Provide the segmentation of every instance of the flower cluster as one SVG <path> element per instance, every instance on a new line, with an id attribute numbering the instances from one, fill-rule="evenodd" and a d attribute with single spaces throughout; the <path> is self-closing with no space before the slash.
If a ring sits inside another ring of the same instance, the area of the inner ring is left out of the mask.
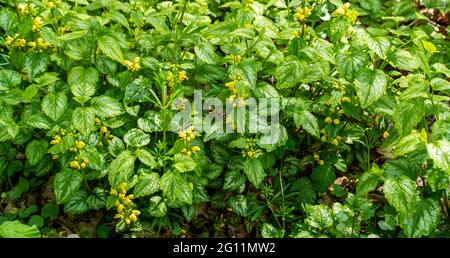
<path id="1" fill-rule="evenodd" d="M 74 146 L 69 148 L 69 151 L 77 153 L 74 159 L 69 164 L 71 168 L 77 170 L 86 168 L 89 162 L 89 161 L 81 157 L 78 153 L 79 150 L 84 148 L 85 147 L 85 143 L 82 141 L 75 141 L 75 145 Z"/>
<path id="2" fill-rule="evenodd" d="M 135 206 L 132 200 L 134 198 L 133 194 L 125 195 L 127 194 L 126 183 L 121 183 L 119 186 L 118 192 L 115 188 L 111 188 L 110 194 L 114 196 L 118 196 L 118 200 L 115 202 L 115 206 L 117 209 L 117 213 L 114 218 L 122 220 L 128 225 L 138 220 L 138 216 L 142 213 L 138 210 L 132 208 Z"/>
<path id="3" fill-rule="evenodd" d="M 55 8 L 60 2 L 61 4 L 61 0 L 54 0 L 52 1 L 48 0 L 44 0 L 44 7 L 48 9 L 50 9 Z"/>
<path id="4" fill-rule="evenodd" d="M 61 137 L 65 136 L 67 132 L 66 130 L 60 128 L 58 129 L 59 133 L 58 135 L 53 136 L 53 140 L 50 141 L 50 144 L 55 145 L 61 142 L 62 138 Z"/>
<path id="5" fill-rule="evenodd" d="M 334 14 L 338 16 L 342 16 L 352 22 L 355 22 L 358 16 L 358 13 L 355 11 L 350 9 L 350 3 L 348 2 L 343 5 L 344 6 L 339 7 L 335 10 Z"/>
<path id="6" fill-rule="evenodd" d="M 245 149 L 242 150 L 242 156 L 245 157 L 249 158 L 251 159 L 255 157 L 261 152 L 259 149 L 255 149 L 256 145 L 256 143 L 255 139 L 249 138 L 248 137 L 246 141 L 246 145 Z"/>
<path id="7" fill-rule="evenodd" d="M 323 165 L 324 164 L 324 160 L 322 160 L 319 154 L 315 152 L 313 155 L 314 160 L 320 165 Z"/>
<path id="8" fill-rule="evenodd" d="M 178 136 L 183 140 L 186 146 L 182 149 L 182 153 L 186 154 L 186 155 L 190 156 L 193 154 L 197 153 L 201 150 L 199 146 L 194 146 L 190 147 L 189 144 L 189 142 L 193 140 L 198 136 L 200 135 L 199 133 L 194 131 L 194 127 L 192 126 L 191 126 L 185 130 L 182 130 L 178 132 Z"/>
<path id="9" fill-rule="evenodd" d="M 36 13 L 35 5 L 33 4 L 29 4 L 21 3 L 17 5 L 17 7 L 18 13 L 22 16 L 29 15 L 27 14 L 32 14 Z"/>
<path id="10" fill-rule="evenodd" d="M 173 72 L 171 71 L 170 70 L 167 74 L 166 78 L 169 86 L 172 87 L 175 85 L 175 77 Z M 178 82 L 181 82 L 186 80 L 189 79 L 187 75 L 187 72 L 183 70 L 182 70 L 178 72 L 177 76 Z M 176 66 L 174 66 L 175 68 L 176 70 Z M 177 72 L 175 71 L 174 71 L 175 73 Z"/>
<path id="11" fill-rule="evenodd" d="M 102 138 L 102 141 L 107 141 L 105 142 L 110 143 L 111 139 L 114 137 L 105 125 L 102 126 L 102 121 L 98 118 L 95 118 L 95 122 L 97 126 L 101 126 L 100 128 L 100 132 L 99 133 Z"/>
<path id="12" fill-rule="evenodd" d="M 126 66 L 127 66 L 127 69 L 133 72 L 135 72 L 139 71 L 141 67 L 140 64 L 140 59 L 139 57 L 135 57 L 133 60 L 133 61 L 126 60 L 122 63 Z"/>
<path id="13" fill-rule="evenodd" d="M 312 8 L 306 7 L 302 8 L 297 8 L 295 15 L 295 17 L 298 21 L 302 22 L 306 20 L 312 13 Z"/>
<path id="14" fill-rule="evenodd" d="M 32 27 L 32 31 L 35 32 L 39 32 L 43 24 L 43 19 L 40 17 L 38 16 L 33 19 Z"/>

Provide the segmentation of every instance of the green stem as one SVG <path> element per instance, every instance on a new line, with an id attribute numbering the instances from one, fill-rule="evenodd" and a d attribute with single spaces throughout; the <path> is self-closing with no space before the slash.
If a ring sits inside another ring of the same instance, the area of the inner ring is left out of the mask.
<path id="1" fill-rule="evenodd" d="M 284 194 L 283 183 L 281 170 L 283 169 L 280 169 L 279 172 L 280 183 L 282 199 L 282 208 L 284 212 L 285 203 L 284 202 Z M 281 228 L 285 229 L 285 217 L 283 214 L 282 219 L 283 227 Z"/>

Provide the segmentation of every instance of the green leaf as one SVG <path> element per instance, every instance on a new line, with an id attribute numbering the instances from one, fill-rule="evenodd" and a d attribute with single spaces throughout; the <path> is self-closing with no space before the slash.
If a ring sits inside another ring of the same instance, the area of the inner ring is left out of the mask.
<path id="1" fill-rule="evenodd" d="M 417 187 L 415 182 L 409 178 L 405 176 L 399 176 L 395 177 L 390 177 L 385 180 L 384 187 L 384 192 L 385 196 L 390 204 L 400 212 L 404 213 L 408 212 L 415 202 L 419 201 L 419 196 L 416 187 Z"/>
<path id="2" fill-rule="evenodd" d="M 308 177 L 301 177 L 299 180 L 293 183 L 293 191 L 298 191 L 298 202 L 301 204 L 312 204 L 316 201 L 317 197 L 317 194 L 311 181 Z M 294 189 L 295 186 L 295 190 Z"/>
<path id="3" fill-rule="evenodd" d="M 3 238 L 39 238 L 42 236 L 41 235 L 37 226 L 33 225 L 34 226 L 30 226 L 20 223 L 19 221 L 15 220 L 16 221 L 7 221 L 1 224 L 0 227 L 0 236 Z"/>
<path id="4" fill-rule="evenodd" d="M 106 202 L 108 195 L 107 191 L 99 187 L 95 187 L 92 192 L 87 198 L 86 200 L 86 204 L 89 210 L 99 210 L 106 207 Z"/>
<path id="5" fill-rule="evenodd" d="M 71 88 L 72 93 L 77 98 L 75 98 L 78 102 L 83 103 L 90 99 L 91 96 L 95 94 L 96 89 L 96 85 L 99 80 L 99 73 L 95 68 L 91 67 L 86 68 L 81 66 L 76 67 L 72 68 L 68 75 L 68 82 Z"/>
<path id="6" fill-rule="evenodd" d="M 151 111 L 147 111 L 144 115 L 144 117 L 139 118 L 137 122 L 138 123 L 138 127 L 145 132 L 158 132 L 162 131 L 163 122 L 161 116 L 161 114 L 155 111 L 149 110 Z"/>
<path id="7" fill-rule="evenodd" d="M 100 154 L 100 153 L 97 148 L 90 146 L 85 146 L 83 149 L 79 150 L 80 155 L 84 160 L 88 161 L 88 168 L 89 168 L 102 171 L 102 170 L 106 169 L 106 161 L 104 155 Z"/>
<path id="8" fill-rule="evenodd" d="M 167 211 L 167 207 L 163 199 L 159 196 L 154 196 L 150 198 L 150 202 L 148 210 L 150 216 L 157 217 L 163 217 L 166 215 Z"/>
<path id="9" fill-rule="evenodd" d="M 450 94 L 450 82 L 441 78 L 435 78 L 430 81 L 430 86 L 431 86 L 433 90 L 437 91 L 446 92 L 449 94 Z"/>
<path id="10" fill-rule="evenodd" d="M 244 187 L 245 187 L 246 178 L 237 170 L 231 170 L 227 172 L 226 173 L 224 177 L 223 189 L 226 190 L 233 191 L 237 191 Z"/>
<path id="11" fill-rule="evenodd" d="M 434 165 L 438 168 L 439 168 L 450 174 L 450 142 L 446 139 L 441 139 L 443 140 L 439 140 L 436 142 L 427 144 L 427 149 L 429 157 L 434 161 Z"/>
<path id="12" fill-rule="evenodd" d="M 169 199 L 173 201 L 177 200 L 182 193 L 187 182 L 183 175 L 177 172 L 171 171 L 164 173 L 161 178 L 160 185 L 164 195 L 168 197 Z"/>
<path id="13" fill-rule="evenodd" d="M 92 131 L 95 129 L 95 110 L 89 107 L 78 107 L 73 111 L 72 116 L 72 124 L 74 128 L 81 132 L 83 135 L 87 135 Z"/>
<path id="14" fill-rule="evenodd" d="M 38 227 L 42 227 L 44 225 L 44 221 L 42 217 L 38 215 L 33 215 L 29 220 L 28 225 L 32 226 L 34 225 Z"/>
<path id="15" fill-rule="evenodd" d="M 108 117 L 106 118 L 117 116 L 123 114 L 125 111 L 123 107 L 120 102 L 113 98 L 106 96 L 101 96 L 97 97 L 94 97 L 91 101 L 91 107 L 95 109 L 97 116 L 102 117 Z"/>
<path id="16" fill-rule="evenodd" d="M 134 188 L 133 195 L 136 197 L 142 197 L 151 195 L 159 191 L 160 189 L 160 177 L 158 173 L 153 172 L 149 174 L 142 174 L 138 176 L 138 180 L 137 183 Z"/>
<path id="17" fill-rule="evenodd" d="M 208 42 L 202 41 L 195 45 L 194 49 L 195 53 L 198 58 L 199 59 L 205 63 L 210 64 L 216 63 L 217 62 L 216 58 L 217 58 L 215 53 L 213 45 Z"/>
<path id="18" fill-rule="evenodd" d="M 48 145 L 47 141 L 43 140 L 32 140 L 27 146 L 25 151 L 27 159 L 30 164 L 30 165 L 34 165 L 41 161 L 45 155 L 48 149 Z"/>
<path id="19" fill-rule="evenodd" d="M 117 157 L 117 158 L 112 161 L 109 167 L 109 172 L 108 179 L 110 184 L 113 188 L 117 188 L 122 182 L 128 182 L 134 171 L 134 164 L 136 157 L 132 155 L 132 153 L 128 150 L 123 150 Z"/>
<path id="20" fill-rule="evenodd" d="M 113 137 L 108 147 L 108 150 L 111 155 L 115 157 L 119 155 L 124 149 L 125 151 L 125 145 L 121 139 L 117 137 Z"/>
<path id="21" fill-rule="evenodd" d="M 57 203 L 60 204 L 66 203 L 79 189 L 83 181 L 83 176 L 80 172 L 67 169 L 65 169 L 61 172 L 56 174 L 54 180 L 54 189 Z"/>
<path id="22" fill-rule="evenodd" d="M 125 93 L 124 101 L 129 104 L 135 103 L 146 102 L 148 97 L 152 96 L 151 95 L 150 91 L 151 87 L 151 83 L 148 79 L 144 79 L 140 77 L 140 78 L 136 79 L 131 83 L 126 86 Z"/>
<path id="23" fill-rule="evenodd" d="M 272 225 L 268 223 L 264 223 L 262 226 L 261 231 L 261 236 L 264 238 L 283 238 L 285 232 L 281 229 L 279 230 L 277 229 Z"/>
<path id="24" fill-rule="evenodd" d="M 80 214 L 84 213 L 89 210 L 88 204 L 87 203 L 88 193 L 85 191 L 78 191 L 64 206 L 64 212 L 68 213 L 69 214 Z"/>
<path id="25" fill-rule="evenodd" d="M 35 77 L 45 71 L 50 62 L 49 55 L 42 53 L 34 52 L 30 52 L 25 55 L 24 62 L 24 69 L 28 75 L 28 76 L 30 80 L 34 80 Z"/>
<path id="26" fill-rule="evenodd" d="M 305 219 L 305 223 L 311 227 L 316 228 L 320 230 L 323 230 L 333 225 L 333 215 L 331 209 L 326 206 L 321 204 L 319 205 L 307 205 L 305 210 L 307 215 L 307 218 Z"/>
<path id="27" fill-rule="evenodd" d="M 228 201 L 228 204 L 233 211 L 237 214 L 241 216 L 246 217 L 248 213 L 248 205 L 246 197 L 243 195 L 239 194 L 239 195 L 232 196 Z"/>
<path id="28" fill-rule="evenodd" d="M 47 218 L 50 220 L 54 220 L 58 218 L 59 212 L 59 205 L 58 205 L 51 203 L 46 203 L 42 208 L 41 215 L 43 218 Z"/>
<path id="29" fill-rule="evenodd" d="M 419 68 L 419 64 L 415 57 L 408 51 L 404 50 L 398 50 L 390 55 L 389 58 L 389 63 L 393 66 L 400 69 L 410 71 L 415 70 L 415 69 Z"/>
<path id="30" fill-rule="evenodd" d="M 370 172 L 366 172 L 359 178 L 358 183 L 356 189 L 356 194 L 359 196 L 364 196 L 368 193 L 376 189 L 377 186 L 379 181 L 378 180 L 378 176 Z"/>
<path id="31" fill-rule="evenodd" d="M 46 72 L 48 73 L 45 73 L 41 76 L 35 79 L 34 81 L 41 86 L 45 86 L 50 85 L 59 80 L 58 75 L 58 73 L 50 72 Z"/>
<path id="32" fill-rule="evenodd" d="M 305 131 L 318 138 L 320 138 L 320 129 L 316 117 L 308 111 L 300 111 L 302 112 L 295 113 L 294 116 L 294 121 L 297 127 L 298 127 L 302 126 Z"/>
<path id="33" fill-rule="evenodd" d="M 136 128 L 134 128 L 130 130 L 125 134 L 123 139 L 126 144 L 131 146 L 138 147 L 142 147 L 150 143 L 150 136 L 141 130 Z"/>
<path id="34" fill-rule="evenodd" d="M 416 202 L 410 207 L 409 211 L 401 214 L 399 218 L 400 226 L 407 237 L 411 237 L 418 238 L 424 236 L 428 236 L 435 231 L 437 227 L 440 223 L 440 207 L 438 201 L 431 199 L 425 199 Z"/>
<path id="35" fill-rule="evenodd" d="M 0 12 L 0 27 L 4 29 L 4 31 L 8 32 L 18 24 L 17 14 L 11 10 L 6 8 L 2 8 L 2 9 Z"/>
<path id="36" fill-rule="evenodd" d="M 439 169 L 433 168 L 426 170 L 425 178 L 427 183 L 431 188 L 433 192 L 436 192 L 440 190 L 444 190 L 447 189 L 450 184 L 450 174 L 446 173 L 443 171 Z"/>
<path id="37" fill-rule="evenodd" d="M 16 124 L 12 118 L 0 115 L 0 142 L 2 141 L 11 140 L 15 138 L 16 137 L 20 130 L 19 126 Z"/>
<path id="38" fill-rule="evenodd" d="M 362 107 L 365 108 L 369 106 L 373 103 L 377 101 L 386 91 L 387 81 L 386 76 L 382 70 L 376 70 L 364 69 L 358 77 L 356 78 L 355 83 L 356 92 L 359 99 Z"/>
<path id="39" fill-rule="evenodd" d="M 68 105 L 68 101 L 66 96 L 63 92 L 59 92 L 57 93 L 50 93 L 46 95 L 43 99 L 41 104 L 43 112 L 54 121 L 57 121 L 64 113 Z"/>
<path id="40" fill-rule="evenodd" d="M 235 140 L 231 141 L 228 145 L 229 148 L 237 148 L 242 149 L 246 148 L 247 144 L 247 139 L 244 137 L 240 137 Z"/>
<path id="41" fill-rule="evenodd" d="M 21 78 L 19 73 L 15 71 L 11 70 L 0 70 L 0 90 L 8 90 L 20 84 L 21 82 Z"/>
<path id="42" fill-rule="evenodd" d="M 410 133 L 413 128 L 422 120 L 425 115 L 425 109 L 423 101 L 404 101 L 399 104 L 394 115 L 393 119 L 395 123 L 395 127 L 396 127 L 400 135 L 403 136 Z"/>
<path id="43" fill-rule="evenodd" d="M 117 41 L 113 37 L 106 35 L 105 35 L 100 38 L 98 42 L 98 46 L 102 52 L 103 53 L 108 57 L 120 63 L 124 61 L 123 53 L 122 52 L 120 46 Z"/>
<path id="44" fill-rule="evenodd" d="M 384 163 L 383 166 L 383 172 L 385 177 L 389 177 L 406 176 L 410 178 L 412 180 L 416 180 L 419 175 L 419 165 L 406 158 L 404 159 L 396 159 L 390 160 Z"/>
<path id="45" fill-rule="evenodd" d="M 343 75 L 348 81 L 352 82 L 359 74 L 369 63 L 369 57 L 366 50 L 359 48 L 352 47 L 345 52 L 338 53 L 337 58 L 337 63 L 336 63 L 339 73 Z"/>
<path id="46" fill-rule="evenodd" d="M 312 173 L 311 176 L 312 181 L 315 189 L 320 192 L 325 192 L 329 186 L 333 183 L 336 178 L 335 172 L 334 171 L 332 167 L 326 164 L 324 165 L 320 165 L 315 168 Z"/>
<path id="47" fill-rule="evenodd" d="M 173 164 L 174 168 L 179 172 L 184 173 L 182 172 L 192 171 L 194 170 L 197 165 L 197 164 L 191 157 L 187 157 L 183 155 L 180 155 L 181 158 L 176 158 L 176 163 Z"/>
<path id="48" fill-rule="evenodd" d="M 244 172 L 251 183 L 254 187 L 259 188 L 266 175 L 263 166 L 261 162 L 258 158 L 251 158 L 253 159 L 249 159 L 244 162 Z"/>
<path id="49" fill-rule="evenodd" d="M 289 88 L 294 86 L 302 80 L 304 76 L 304 72 L 306 69 L 306 62 L 300 61 L 297 57 L 293 56 L 287 56 L 278 66 L 276 70 L 276 78 L 277 82 L 276 86 L 278 89 L 282 89 Z"/>
<path id="50" fill-rule="evenodd" d="M 373 36 L 367 33 L 365 33 L 365 42 L 369 48 L 371 50 L 379 56 L 380 58 L 385 59 L 387 58 L 387 53 L 389 49 L 390 45 L 389 39 L 383 36 Z"/>
<path id="51" fill-rule="evenodd" d="M 157 166 L 157 163 L 154 156 L 148 151 L 144 149 L 137 149 L 136 151 L 136 155 L 142 163 L 143 163 L 151 168 L 153 168 Z"/>

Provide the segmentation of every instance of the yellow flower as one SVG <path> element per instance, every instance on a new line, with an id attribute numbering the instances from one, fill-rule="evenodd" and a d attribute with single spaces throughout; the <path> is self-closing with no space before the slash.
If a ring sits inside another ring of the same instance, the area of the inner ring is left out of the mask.
<path id="1" fill-rule="evenodd" d="M 129 225 L 131 222 L 131 220 L 127 218 L 125 221 L 125 223 Z"/>
<path id="2" fill-rule="evenodd" d="M 178 78 L 180 81 L 184 81 L 184 80 L 188 79 L 186 71 L 180 71 L 178 74 Z"/>
<path id="3" fill-rule="evenodd" d="M 344 16 L 345 14 L 345 9 L 342 7 L 340 7 L 336 9 L 336 14 L 340 16 Z"/>
<path id="4" fill-rule="evenodd" d="M 192 152 L 195 153 L 199 152 L 201 150 L 199 146 L 193 146 L 192 148 Z"/>
<path id="5" fill-rule="evenodd" d="M 336 145 L 340 144 L 339 143 L 337 139 L 334 139 L 331 143 L 331 144 Z"/>
<path id="6" fill-rule="evenodd" d="M 323 142 L 327 142 L 327 135 L 326 137 L 325 135 L 321 137 L 321 141 Z"/>
<path id="7" fill-rule="evenodd" d="M 70 162 L 70 167 L 74 169 L 79 169 L 80 167 L 80 165 L 78 161 L 74 160 Z"/>
<path id="8" fill-rule="evenodd" d="M 324 121 L 325 121 L 325 123 L 331 124 L 333 120 L 331 119 L 333 118 L 327 117 L 326 117 Z"/>
<path id="9" fill-rule="evenodd" d="M 324 128 L 319 131 L 321 132 L 319 133 L 326 134 L 326 132 L 325 128 Z"/>
<path id="10" fill-rule="evenodd" d="M 292 31 L 290 34 L 294 37 L 300 36 L 298 35 L 300 34 L 296 31 Z"/>
<path id="11" fill-rule="evenodd" d="M 320 160 L 320 156 L 318 154 L 314 154 L 313 156 L 314 160 Z"/>
<path id="12" fill-rule="evenodd" d="M 41 17 L 35 17 L 33 20 L 32 27 L 32 31 L 34 32 L 38 32 L 42 26 L 43 25 L 43 21 Z"/>
<path id="13" fill-rule="evenodd" d="M 120 211 L 124 209 L 126 207 L 124 205 L 119 203 L 117 206 L 117 209 Z"/>
<path id="14" fill-rule="evenodd" d="M 389 135 L 388 131 L 385 131 L 383 134 L 383 138 L 386 139 L 390 136 Z"/>
<path id="15" fill-rule="evenodd" d="M 128 206 L 128 205 L 132 203 L 132 201 L 131 200 L 126 198 L 124 201 L 124 204 Z"/>
<path id="16" fill-rule="evenodd" d="M 185 131 L 183 130 L 178 132 L 178 136 L 183 139 L 187 138 L 185 137 L 187 136 Z"/>
<path id="17" fill-rule="evenodd" d="M 106 126 L 102 126 L 104 127 L 101 127 L 100 131 L 103 133 L 106 133 L 108 130 Z"/>
<path id="18" fill-rule="evenodd" d="M 347 103 L 351 102 L 351 99 L 350 98 L 345 96 L 345 97 L 342 98 L 342 102 Z"/>
<path id="19" fill-rule="evenodd" d="M 101 120 L 99 118 L 95 118 L 95 122 L 97 125 L 101 125 Z"/>
<path id="20" fill-rule="evenodd" d="M 225 84 L 230 90 L 235 89 L 235 85 L 236 86 L 234 81 L 231 81 Z"/>
<path id="21" fill-rule="evenodd" d="M 116 214 L 114 218 L 116 219 L 120 219 L 124 217 L 123 214 Z"/>
<path id="22" fill-rule="evenodd" d="M 333 122 L 335 125 L 339 125 L 340 124 L 340 120 L 338 119 L 334 119 Z"/>
<path id="23" fill-rule="evenodd" d="M 254 152 L 252 151 L 248 151 L 247 154 L 250 158 L 254 156 Z"/>
<path id="24" fill-rule="evenodd" d="M 122 194 L 125 194 L 126 192 L 126 184 L 127 183 L 123 182 L 119 185 L 119 188 Z"/>
<path id="25" fill-rule="evenodd" d="M 87 164 L 84 162 L 81 163 L 81 168 L 84 168 L 82 169 L 86 168 Z"/>
<path id="26" fill-rule="evenodd" d="M 110 192 L 110 195 L 115 195 L 113 196 L 118 195 L 118 193 L 116 189 L 112 188 Z"/>
<path id="27" fill-rule="evenodd" d="M 324 161 L 323 160 L 319 160 L 318 163 L 320 165 L 324 165 Z"/>
<path id="28" fill-rule="evenodd" d="M 5 39 L 5 45 L 7 46 L 11 45 L 14 39 L 8 35 Z"/>
<path id="29" fill-rule="evenodd" d="M 349 9 L 351 4 L 348 2 L 346 2 L 343 6 L 343 7 L 345 10 Z"/>
<path id="30" fill-rule="evenodd" d="M 81 149 L 85 147 L 85 143 L 82 141 L 77 141 L 76 140 L 75 145 L 78 149 Z"/>
<path id="31" fill-rule="evenodd" d="M 132 210 L 132 212 L 131 213 L 136 215 L 137 216 L 138 216 L 142 213 L 138 210 Z"/>
<path id="32" fill-rule="evenodd" d="M 135 214 L 131 214 L 129 217 L 129 219 L 133 221 L 137 221 L 137 216 Z"/>

